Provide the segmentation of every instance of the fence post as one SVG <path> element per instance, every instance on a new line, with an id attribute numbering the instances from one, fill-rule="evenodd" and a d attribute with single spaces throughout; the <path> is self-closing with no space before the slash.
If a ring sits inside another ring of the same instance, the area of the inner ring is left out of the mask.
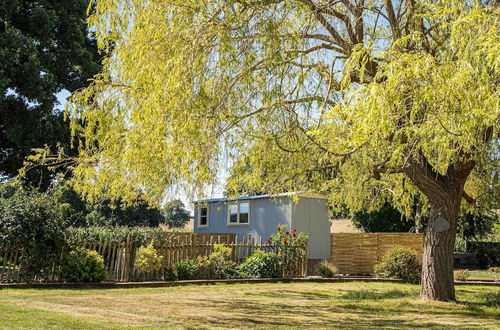
<path id="1" fill-rule="evenodd" d="M 131 273 L 130 266 L 130 246 L 131 248 L 130 239 L 130 232 L 127 236 L 126 246 L 124 250 L 125 255 L 124 266 L 125 264 L 124 273 L 124 280 L 126 281 L 130 281 L 130 271 Z"/>
<path id="2" fill-rule="evenodd" d="M 190 234 L 191 242 L 191 246 L 189 258 L 194 259 L 197 242 L 197 237 L 196 233 L 192 233 Z"/>
<path id="3" fill-rule="evenodd" d="M 249 257 L 251 254 L 251 238 L 252 238 L 250 234 L 247 234 L 247 253 L 246 257 Z"/>

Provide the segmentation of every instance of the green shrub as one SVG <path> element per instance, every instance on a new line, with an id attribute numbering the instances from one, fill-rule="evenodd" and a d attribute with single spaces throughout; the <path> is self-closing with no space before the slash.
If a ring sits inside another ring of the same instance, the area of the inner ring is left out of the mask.
<path id="1" fill-rule="evenodd" d="M 421 275 L 421 265 L 415 252 L 411 249 L 403 247 L 397 247 L 388 251 L 383 257 L 381 262 L 374 267 L 374 276 L 381 278 L 391 278 L 400 279 L 415 283 L 419 282 Z"/>
<path id="2" fill-rule="evenodd" d="M 333 265 L 329 262 L 326 260 L 324 260 L 320 262 L 316 268 L 316 274 L 323 277 L 327 278 L 331 278 L 335 276 L 335 275 L 338 271 L 337 267 Z"/>
<path id="3" fill-rule="evenodd" d="M 199 268 L 199 274 L 200 278 L 207 279 L 223 279 L 239 277 L 239 274 L 234 263 L 231 259 L 231 248 L 226 247 L 222 244 L 214 244 L 214 252 L 207 256 L 199 256 L 197 260 L 197 264 Z"/>
<path id="4" fill-rule="evenodd" d="M 471 275 L 469 271 L 470 270 L 464 269 L 457 271 L 455 275 L 456 280 L 461 281 L 466 281 Z"/>
<path id="5" fill-rule="evenodd" d="M 68 282 L 99 282 L 105 280 L 107 275 L 103 258 L 95 251 L 94 251 L 79 248 L 72 251 L 64 257 L 60 272 L 62 278 Z"/>
<path id="6" fill-rule="evenodd" d="M 459 237 L 456 237 L 455 241 L 454 252 L 459 253 L 466 253 L 466 241 L 463 239 Z"/>
<path id="7" fill-rule="evenodd" d="M 197 278 L 198 274 L 198 267 L 195 261 L 190 259 L 185 259 L 187 260 L 181 260 L 175 263 L 175 270 L 176 276 L 175 276 L 177 280 L 192 280 Z"/>
<path id="8" fill-rule="evenodd" d="M 492 273 L 494 277 L 495 282 L 496 281 L 500 281 L 500 267 L 492 267 L 487 270 Z"/>
<path id="9" fill-rule="evenodd" d="M 177 273 L 175 266 L 175 265 L 168 264 L 163 267 L 163 277 L 165 281 L 176 281 L 178 280 Z"/>
<path id="10" fill-rule="evenodd" d="M 287 225 L 279 225 L 277 228 L 277 232 L 270 237 L 268 241 L 271 244 L 276 247 L 278 255 L 280 256 L 283 269 L 283 277 L 293 277 L 302 276 L 302 265 L 307 253 L 308 235 L 304 233 L 297 233 L 297 229 L 293 229 L 291 232 L 287 231 Z"/>
<path id="11" fill-rule="evenodd" d="M 152 244 L 146 247 L 144 246 L 140 247 L 137 253 L 136 258 L 136 267 L 143 272 L 152 272 L 159 271 L 162 267 L 163 256 L 159 256 L 155 248 L 154 248 Z"/>
<path id="12" fill-rule="evenodd" d="M 148 227 L 111 226 L 97 226 L 95 227 L 88 227 L 84 228 L 72 227 L 67 230 L 68 241 L 72 246 L 77 246 L 83 242 L 88 242 L 97 243 L 101 241 L 107 241 L 111 243 L 124 243 L 126 242 L 140 246 L 149 244 L 154 241 L 156 244 L 169 243 L 172 236 L 168 234 L 174 231 L 172 230 L 166 230 L 165 228 L 159 227 L 154 228 Z"/>
<path id="13" fill-rule="evenodd" d="M 16 246 L 20 248 L 19 263 L 21 280 L 30 280 L 36 278 L 40 280 L 47 280 L 51 278 L 53 264 L 59 262 L 65 243 L 65 231 L 69 224 L 64 215 L 66 205 L 58 201 L 58 196 L 54 194 L 43 193 L 20 186 L 13 186 L 9 183 L 1 183 L 0 188 L 0 249 L 11 246 Z"/>
<path id="14" fill-rule="evenodd" d="M 280 257 L 276 253 L 265 252 L 261 250 L 256 250 L 253 254 L 246 259 L 244 263 L 239 266 L 239 270 L 245 277 L 258 278 L 280 278 L 283 274 Z"/>

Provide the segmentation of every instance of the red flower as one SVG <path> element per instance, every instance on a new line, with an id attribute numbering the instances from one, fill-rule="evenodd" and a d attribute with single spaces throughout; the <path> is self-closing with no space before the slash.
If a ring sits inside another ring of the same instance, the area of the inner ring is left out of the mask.
<path id="1" fill-rule="evenodd" d="M 282 229 L 279 227 L 277 227 L 277 231 L 280 231 Z"/>
<path id="2" fill-rule="evenodd" d="M 296 232 L 298 230 L 294 229 L 293 228 L 292 232 Z"/>
<path id="3" fill-rule="evenodd" d="M 284 238 L 283 243 L 285 243 L 286 245 L 287 240 L 285 239 Z"/>
<path id="4" fill-rule="evenodd" d="M 293 237 L 296 237 L 297 236 L 294 232 L 293 235 Z"/>
<path id="5" fill-rule="evenodd" d="M 287 235 L 290 233 L 287 231 L 286 234 Z"/>
<path id="6" fill-rule="evenodd" d="M 271 238 L 270 237 L 267 241 L 267 243 L 270 243 L 271 242 Z"/>
<path id="7" fill-rule="evenodd" d="M 44 263 L 44 267 L 49 267 L 49 264 L 46 263 L 45 265 Z"/>
<path id="8" fill-rule="evenodd" d="M 28 268 L 28 270 L 32 271 L 33 269 L 33 267 L 31 266 L 26 267 Z"/>

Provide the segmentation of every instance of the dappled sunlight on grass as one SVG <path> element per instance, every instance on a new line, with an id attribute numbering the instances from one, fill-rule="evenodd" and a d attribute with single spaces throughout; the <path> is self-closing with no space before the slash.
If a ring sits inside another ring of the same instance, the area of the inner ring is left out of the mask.
<path id="1" fill-rule="evenodd" d="M 97 324 L 105 324 L 116 328 L 152 326 L 157 327 L 217 327 L 242 328 L 246 327 L 361 328 L 381 327 L 393 329 L 404 327 L 425 328 L 456 328 L 467 324 L 485 328 L 495 328 L 500 318 L 498 307 L 500 288 L 480 286 L 457 286 L 458 303 L 448 303 L 423 301 L 418 298 L 419 287 L 414 285 L 387 283 L 353 283 L 334 283 L 250 284 L 133 289 L 93 290 L 4 290 L 0 296 L 0 319 L 9 314 L 6 326 L 23 325 L 23 313 L 31 313 L 31 320 L 40 318 L 40 326 L 61 327 L 68 323 L 63 320 L 74 319 L 92 329 Z M 51 321 L 45 321 L 49 315 Z"/>

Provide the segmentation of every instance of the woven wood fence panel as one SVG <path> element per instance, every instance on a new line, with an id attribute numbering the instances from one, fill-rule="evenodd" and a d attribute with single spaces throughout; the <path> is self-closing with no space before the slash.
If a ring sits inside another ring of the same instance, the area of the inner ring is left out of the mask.
<path id="1" fill-rule="evenodd" d="M 421 260 L 423 249 L 423 234 L 407 233 L 331 233 L 331 253 L 330 262 L 338 268 L 338 273 L 345 274 L 372 274 L 374 265 L 378 263 L 387 251 L 392 248 L 399 246 L 407 247 L 413 249 Z"/>

